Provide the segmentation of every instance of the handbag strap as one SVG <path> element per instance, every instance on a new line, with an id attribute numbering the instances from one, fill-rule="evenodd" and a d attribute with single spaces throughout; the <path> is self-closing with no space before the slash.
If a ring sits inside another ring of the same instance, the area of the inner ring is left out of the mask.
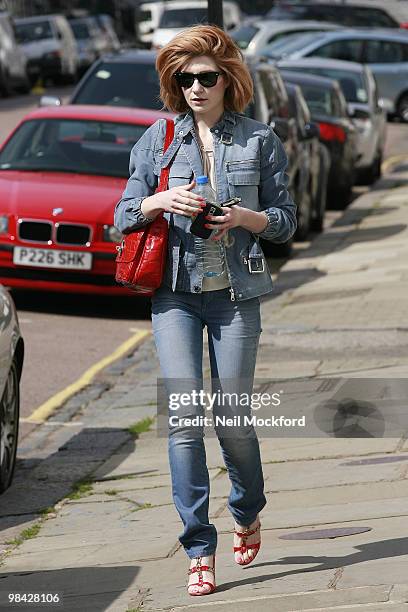
<path id="1" fill-rule="evenodd" d="M 166 123 L 166 130 L 164 143 L 163 154 L 167 150 L 174 137 L 174 121 L 171 119 L 165 119 Z M 157 191 L 164 191 L 167 189 L 170 170 L 170 164 L 168 166 L 162 169 L 160 174 L 160 178 L 159 185 Z"/>

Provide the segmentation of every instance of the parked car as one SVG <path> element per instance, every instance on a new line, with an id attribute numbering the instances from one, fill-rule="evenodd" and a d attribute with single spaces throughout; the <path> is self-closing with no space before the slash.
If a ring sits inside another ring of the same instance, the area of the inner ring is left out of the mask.
<path id="1" fill-rule="evenodd" d="M 270 64 L 261 60 L 248 60 L 248 64 L 254 84 L 254 101 L 246 108 L 245 115 L 271 126 L 283 143 L 288 159 L 288 166 L 287 171 L 289 179 L 288 188 L 297 205 L 298 223 L 297 238 L 305 239 L 310 229 L 307 224 L 311 217 L 311 199 L 309 195 L 309 160 L 301 158 L 298 139 L 298 128 L 295 116 L 291 116 L 288 95 L 279 70 Z M 289 254 L 292 240 L 285 246 L 262 241 L 262 247 L 266 255 L 285 255 Z"/>
<path id="2" fill-rule="evenodd" d="M 207 0 L 191 0 L 188 4 L 183 0 L 170 0 L 165 2 L 164 8 L 160 17 L 157 29 L 154 31 L 152 39 L 152 47 L 159 49 L 169 42 L 174 36 L 184 29 L 192 25 L 199 23 L 208 23 L 208 5 Z M 225 30 L 230 30 L 238 25 L 241 20 L 241 14 L 239 6 L 236 2 L 229 0 L 223 0 L 223 10 L 224 26 Z"/>
<path id="3" fill-rule="evenodd" d="M 145 2 L 139 5 L 138 21 L 139 37 L 141 42 L 150 47 L 152 43 L 153 34 L 159 25 L 160 18 L 163 12 L 166 2 L 157 0 L 156 2 Z"/>
<path id="4" fill-rule="evenodd" d="M 43 15 L 32 17 L 14 19 L 16 37 L 28 59 L 27 67 L 28 75 L 33 83 L 39 78 L 51 78 L 56 81 L 74 82 L 76 79 L 79 59 L 77 44 L 73 33 L 67 19 L 61 15 Z"/>
<path id="5" fill-rule="evenodd" d="M 288 71 L 280 69 L 285 82 L 290 82 L 300 86 L 313 120 L 319 124 L 320 132 L 320 140 L 327 148 L 330 154 L 330 164 L 327 199 L 327 208 L 345 209 L 350 200 L 355 179 L 355 165 L 357 153 L 356 140 L 356 129 L 347 111 L 347 105 L 343 94 L 337 81 L 314 75 Z"/>
<path id="6" fill-rule="evenodd" d="M 372 71 L 376 80 L 378 88 L 378 95 L 386 112 L 392 115 L 398 115 L 403 121 L 408 121 L 408 32 L 401 30 L 343 30 L 319 33 L 314 35 L 306 34 L 295 40 L 270 45 L 263 50 L 263 54 L 276 60 L 285 59 L 298 59 L 311 56 L 352 61 L 368 65 Z"/>
<path id="7" fill-rule="evenodd" d="M 7 12 L 0 12 L 0 93 L 4 96 L 10 95 L 14 89 L 22 93 L 28 93 L 31 88 L 27 73 L 27 59 L 24 53 L 17 43 L 14 32 L 11 20 Z"/>
<path id="8" fill-rule="evenodd" d="M 157 72 L 155 68 L 156 53 L 148 50 L 127 49 L 118 53 L 105 55 L 94 63 L 80 81 L 74 91 L 70 99 L 69 104 L 83 104 L 135 107 L 160 110 L 163 106 L 159 98 L 159 84 Z M 40 106 L 60 105 L 61 101 L 58 97 L 48 95 L 41 97 Z"/>
<path id="9" fill-rule="evenodd" d="M 72 29 L 74 35 L 78 46 L 79 62 L 78 69 L 80 76 L 84 73 L 94 61 L 104 53 L 111 50 L 108 46 L 107 40 L 104 33 L 93 15 L 84 17 L 69 19 L 69 24 Z"/>
<path id="10" fill-rule="evenodd" d="M 0 495 L 11 485 L 15 468 L 19 426 L 20 398 L 19 388 L 24 359 L 24 343 L 19 326 L 17 312 L 12 297 L 4 287 L 0 284 Z"/>
<path id="11" fill-rule="evenodd" d="M 246 19 L 236 28 L 230 32 L 230 36 L 234 39 L 237 45 L 246 56 L 262 54 L 263 48 L 267 45 L 278 40 L 287 35 L 297 35 L 306 33 L 331 30 L 341 28 L 335 24 L 316 21 L 278 21 L 270 19 L 263 19 L 256 17 Z"/>
<path id="12" fill-rule="evenodd" d="M 350 0 L 343 0 L 339 2 L 314 0 L 310 1 L 290 0 L 276 0 L 272 9 L 267 14 L 269 18 L 289 20 L 293 19 L 327 21 L 350 27 L 389 28 L 403 28 L 408 26 L 408 7 L 398 0 Z"/>
<path id="13" fill-rule="evenodd" d="M 117 51 L 121 48 L 121 44 L 118 37 L 114 26 L 114 22 L 111 16 L 106 14 L 96 14 L 94 16 L 101 29 L 106 40 L 106 48 L 111 51 Z"/>
<path id="14" fill-rule="evenodd" d="M 277 63 L 280 68 L 305 73 L 310 73 L 337 80 L 341 87 L 348 106 L 348 112 L 357 130 L 357 149 L 358 157 L 356 163 L 356 167 L 360 181 L 367 184 L 371 184 L 381 176 L 381 168 L 386 136 L 386 119 L 384 110 L 379 104 L 376 83 L 371 71 L 367 66 L 353 62 L 347 62 L 310 57 L 299 60 L 285 61 Z"/>
<path id="15" fill-rule="evenodd" d="M 320 130 L 318 124 L 313 122 L 307 103 L 299 86 L 285 81 L 286 88 L 289 98 L 290 115 L 296 118 L 297 125 L 299 158 L 303 167 L 309 170 L 307 195 L 310 199 L 310 206 L 305 209 L 310 215 L 307 219 L 299 218 L 298 223 L 298 230 L 299 238 L 307 238 L 310 229 L 320 232 L 323 230 L 325 213 L 326 209 L 328 177 L 330 166 L 330 156 L 325 146 L 319 142 Z"/>
<path id="16" fill-rule="evenodd" d="M 124 108 L 68 105 L 38 109 L 25 116 L 0 149 L 0 209 L 2 213 L 0 228 L 0 282 L 9 286 L 35 290 L 113 295 L 130 293 L 115 283 L 115 266 L 116 246 L 122 237 L 113 224 L 114 206 L 121 196 L 127 181 L 130 151 L 145 130 L 159 118 L 173 116 L 168 113 Z"/>

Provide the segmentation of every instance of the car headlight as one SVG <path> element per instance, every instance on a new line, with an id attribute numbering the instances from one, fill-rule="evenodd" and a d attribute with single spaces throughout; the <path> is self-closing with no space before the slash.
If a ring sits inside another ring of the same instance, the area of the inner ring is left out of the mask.
<path id="1" fill-rule="evenodd" d="M 4 215 L 3 215 L 1 216 L 0 217 L 0 234 L 3 234 L 8 233 L 8 217 Z"/>
<path id="2" fill-rule="evenodd" d="M 111 225 L 104 225 L 104 229 L 103 238 L 106 241 L 117 243 L 119 243 L 122 239 L 122 234 L 115 226 Z"/>

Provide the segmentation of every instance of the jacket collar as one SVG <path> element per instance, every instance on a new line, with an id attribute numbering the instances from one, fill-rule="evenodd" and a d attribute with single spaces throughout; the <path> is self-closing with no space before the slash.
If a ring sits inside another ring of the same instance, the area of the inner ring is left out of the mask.
<path id="1" fill-rule="evenodd" d="M 175 127 L 176 135 L 182 137 L 190 132 L 194 132 L 195 127 L 193 114 L 191 110 L 186 113 L 178 115 L 175 119 Z M 236 124 L 236 118 L 235 113 L 226 109 L 218 122 L 212 127 L 210 131 L 213 132 L 217 130 L 221 133 L 231 134 L 233 126 Z"/>

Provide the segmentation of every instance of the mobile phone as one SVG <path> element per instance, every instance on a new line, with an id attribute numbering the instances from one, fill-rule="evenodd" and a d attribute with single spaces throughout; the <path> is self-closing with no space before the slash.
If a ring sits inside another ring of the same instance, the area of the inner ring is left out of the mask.
<path id="1" fill-rule="evenodd" d="M 208 239 L 215 230 L 203 227 L 208 221 L 204 218 L 209 214 L 215 216 L 220 216 L 223 214 L 222 207 L 227 207 L 232 206 L 241 202 L 241 198 L 235 197 L 221 203 L 217 203 L 207 202 L 201 213 L 199 213 L 191 224 L 190 230 L 192 234 L 204 239 Z"/>

